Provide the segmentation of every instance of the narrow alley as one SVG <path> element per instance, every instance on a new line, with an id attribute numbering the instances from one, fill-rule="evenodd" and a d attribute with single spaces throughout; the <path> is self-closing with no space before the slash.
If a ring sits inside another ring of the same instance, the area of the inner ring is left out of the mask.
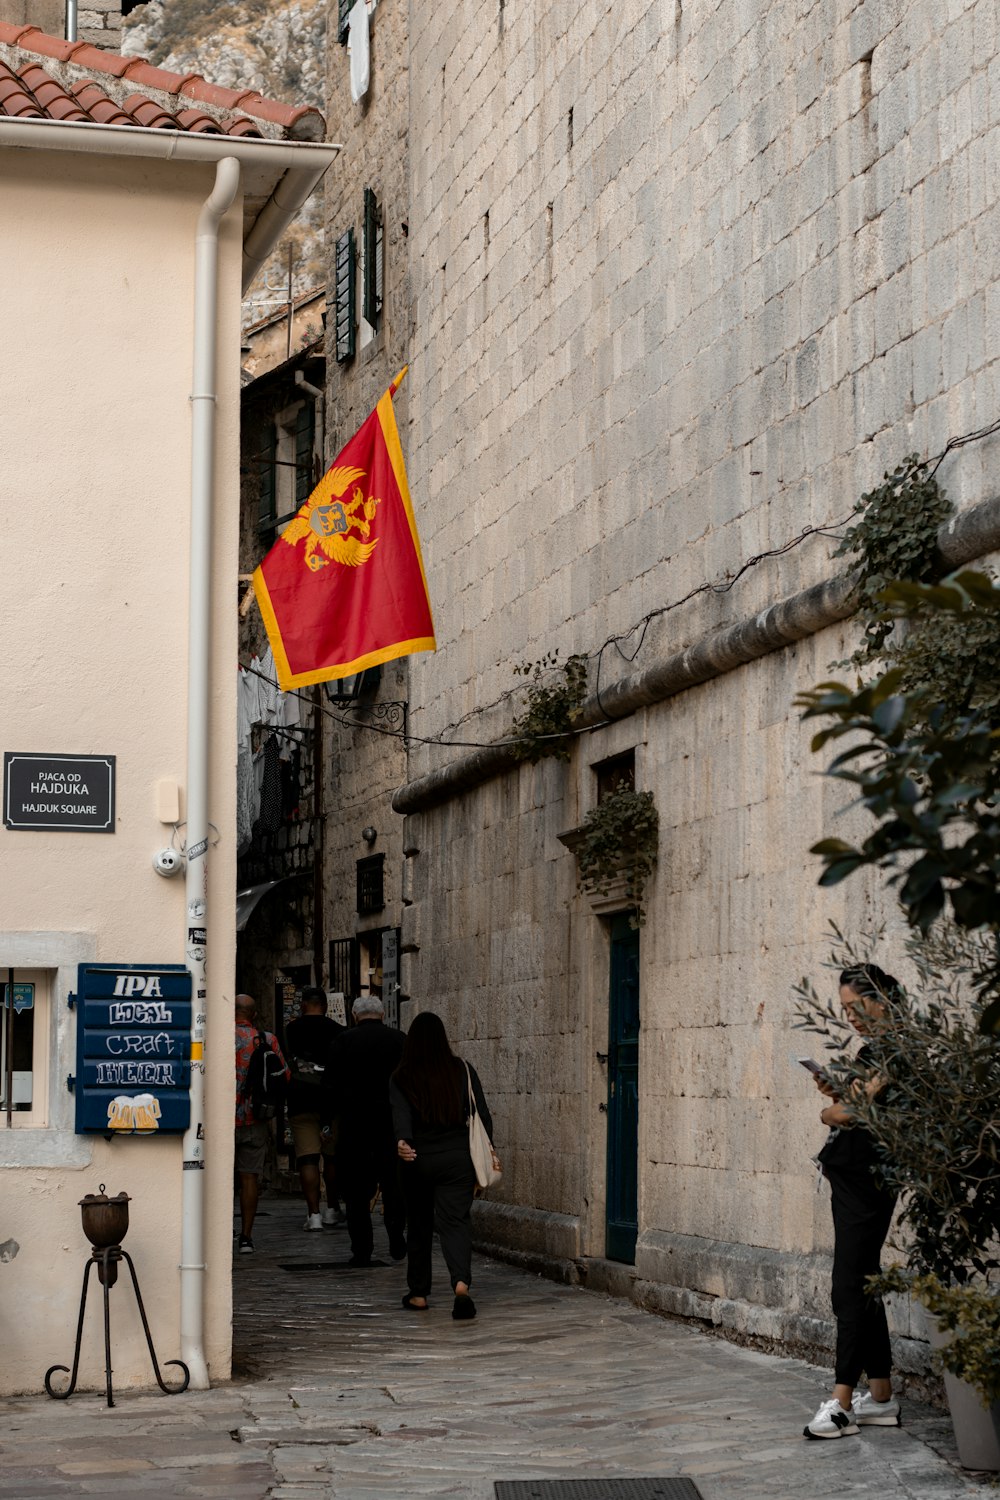
<path id="1" fill-rule="evenodd" d="M 454 1323 L 443 1268 L 427 1314 L 402 1309 L 403 1267 L 391 1264 L 380 1225 L 372 1269 L 349 1270 L 346 1230 L 304 1234 L 300 1201 L 269 1196 L 255 1225 L 256 1255 L 237 1257 L 234 1269 L 235 1370 L 233 1383 L 206 1393 L 171 1397 L 123 1392 L 109 1412 L 100 1393 L 80 1393 L 61 1406 L 41 1396 L 0 1401 L 0 1497 L 4 1500 L 50 1500 L 70 1496 L 224 1497 L 228 1500 L 377 1500 L 390 1496 L 493 1500 L 495 1481 L 687 1476 L 702 1500 L 811 1500 L 836 1494 L 892 1500 L 951 1500 L 990 1493 L 990 1485 L 948 1463 L 949 1422 L 944 1415 L 907 1401 L 902 1430 L 870 1430 L 839 1442 L 807 1444 L 800 1430 L 825 1388 L 828 1373 L 791 1359 L 744 1350 L 693 1327 L 641 1312 L 631 1305 L 477 1258 L 474 1289 L 480 1314 L 474 1322 Z M 87 1336 L 100 1338 L 96 1308 Z"/>

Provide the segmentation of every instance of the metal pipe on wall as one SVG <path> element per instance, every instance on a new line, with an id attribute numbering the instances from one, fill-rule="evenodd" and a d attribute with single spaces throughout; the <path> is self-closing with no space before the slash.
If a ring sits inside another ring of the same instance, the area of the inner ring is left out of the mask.
<path id="1" fill-rule="evenodd" d="M 181 1358 L 190 1371 L 192 1389 L 208 1389 L 209 1380 L 204 1348 L 204 1245 L 205 1059 L 207 1009 L 208 891 L 209 824 L 208 820 L 210 651 L 211 643 L 211 546 L 214 493 L 218 287 L 218 240 L 222 221 L 234 202 L 240 185 L 240 163 L 232 156 L 217 162 L 215 184 L 199 215 L 195 244 L 195 295 L 193 369 L 189 626 L 185 959 L 192 978 L 194 1004 L 191 1040 L 191 1118 L 183 1143 L 180 1315 Z"/>

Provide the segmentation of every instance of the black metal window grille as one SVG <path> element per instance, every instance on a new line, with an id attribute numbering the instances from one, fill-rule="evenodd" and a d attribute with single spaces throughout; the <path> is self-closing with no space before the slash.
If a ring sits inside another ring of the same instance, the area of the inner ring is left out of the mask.
<path id="1" fill-rule="evenodd" d="M 329 961 L 330 987 L 333 991 L 342 992 L 349 1002 L 360 994 L 360 949 L 357 937 L 347 937 L 337 940 L 331 940 L 329 944 Z"/>
<path id="2" fill-rule="evenodd" d="M 363 286 L 363 317 L 375 333 L 379 330 L 383 301 L 383 233 L 382 216 L 375 193 L 367 186 L 364 191 L 363 259 L 364 263 Z"/>
<path id="3" fill-rule="evenodd" d="M 338 18 L 337 41 L 346 45 L 348 40 L 350 12 L 353 6 L 354 0 L 338 0 Z"/>
<path id="4" fill-rule="evenodd" d="M 335 337 L 337 362 L 343 363 L 352 358 L 355 352 L 355 239 L 353 227 L 337 238 L 335 256 Z"/>
<path id="5" fill-rule="evenodd" d="M 295 435 L 295 501 L 298 508 L 308 499 L 313 487 L 313 449 L 315 434 L 315 407 L 312 401 L 306 401 L 297 413 Z"/>
<path id="6" fill-rule="evenodd" d="M 384 854 L 377 854 L 358 860 L 356 866 L 357 886 L 356 909 L 359 915 L 370 914 L 384 909 Z"/>

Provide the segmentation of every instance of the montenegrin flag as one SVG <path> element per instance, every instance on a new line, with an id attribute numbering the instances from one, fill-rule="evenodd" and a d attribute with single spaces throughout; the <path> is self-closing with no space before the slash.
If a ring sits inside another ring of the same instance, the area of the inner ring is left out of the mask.
<path id="1" fill-rule="evenodd" d="M 350 440 L 253 574 L 254 588 L 272 648 L 281 690 L 354 675 L 366 668 L 415 652 L 435 649 L 433 625 L 418 536 L 405 472 L 392 398 L 406 372 L 404 368 L 354 437 Z"/>

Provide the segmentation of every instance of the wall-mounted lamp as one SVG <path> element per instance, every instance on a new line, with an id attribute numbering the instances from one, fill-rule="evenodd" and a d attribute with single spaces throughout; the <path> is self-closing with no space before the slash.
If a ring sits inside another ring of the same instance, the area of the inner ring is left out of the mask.
<path id="1" fill-rule="evenodd" d="M 377 831 L 374 826 L 368 825 L 362 831 L 362 839 L 369 847 L 373 845 L 377 837 Z"/>

